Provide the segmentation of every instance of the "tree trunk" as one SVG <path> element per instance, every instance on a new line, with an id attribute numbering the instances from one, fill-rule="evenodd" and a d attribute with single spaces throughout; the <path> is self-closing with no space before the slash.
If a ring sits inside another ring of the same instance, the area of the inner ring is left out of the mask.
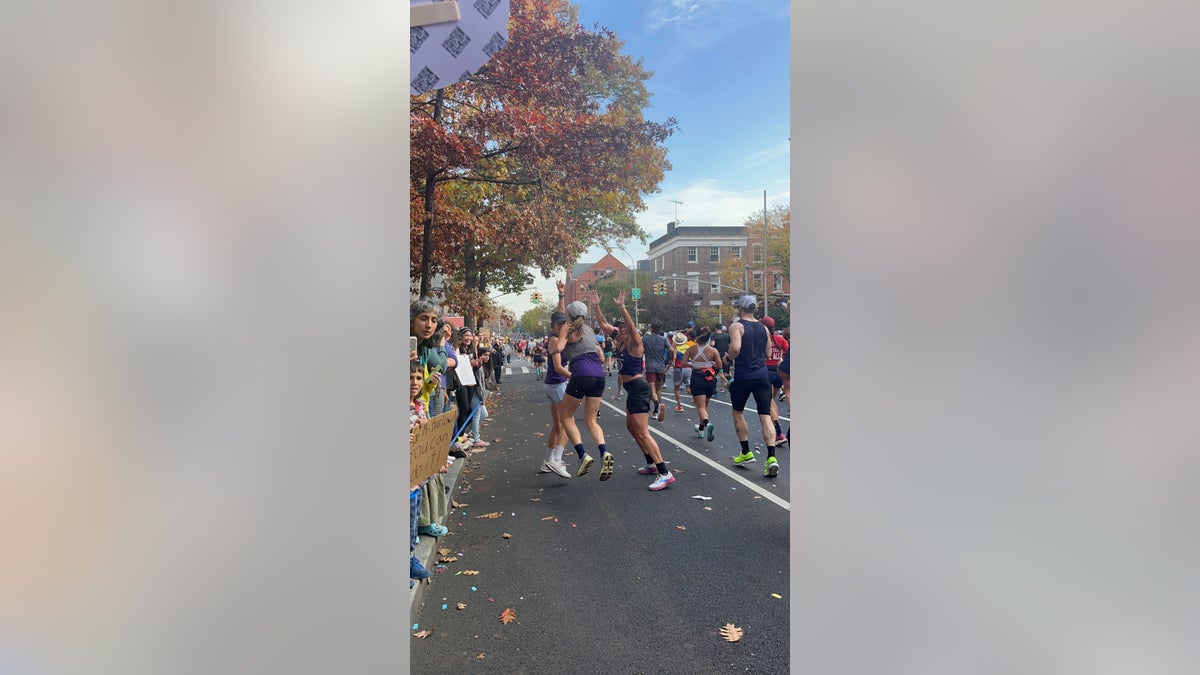
<path id="1" fill-rule="evenodd" d="M 465 244 L 463 248 L 464 258 L 464 286 L 468 289 L 473 288 L 476 282 L 476 273 L 477 275 L 473 241 L 469 239 Z M 464 319 L 464 326 L 474 329 L 476 325 L 474 311 L 469 309 L 465 314 Z"/>
<path id="2" fill-rule="evenodd" d="M 437 171 L 426 173 L 424 188 L 424 206 L 426 215 L 422 240 L 420 290 L 419 297 L 429 297 L 431 293 L 431 276 L 433 225 L 435 202 L 436 177 Z M 440 123 L 443 106 L 444 94 L 442 89 L 438 89 L 435 98 L 433 117 L 434 123 Z"/>

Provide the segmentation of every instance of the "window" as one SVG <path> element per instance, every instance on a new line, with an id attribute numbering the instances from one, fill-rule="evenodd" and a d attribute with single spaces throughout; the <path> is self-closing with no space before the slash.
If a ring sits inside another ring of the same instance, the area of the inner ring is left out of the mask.
<path id="1" fill-rule="evenodd" d="M 753 262 L 758 263 L 762 262 L 762 244 L 753 244 Z"/>
<path id="2" fill-rule="evenodd" d="M 716 275 L 710 275 L 709 281 L 710 285 L 710 289 L 711 293 L 718 293 L 720 288 L 720 277 Z"/>
<path id="3" fill-rule="evenodd" d="M 783 278 L 779 275 L 775 274 L 777 275 L 773 275 L 773 290 L 778 292 L 782 292 L 783 288 Z"/>
<path id="4" fill-rule="evenodd" d="M 718 246 L 711 246 L 709 253 L 709 262 L 715 263 L 720 261 L 720 250 Z"/>
<path id="5" fill-rule="evenodd" d="M 734 258 L 742 258 L 743 254 L 741 246 L 730 246 L 730 255 Z"/>
<path id="6" fill-rule="evenodd" d="M 697 262 L 697 247 L 693 246 L 687 248 L 687 262 L 692 263 Z"/>
<path id="7" fill-rule="evenodd" d="M 698 273 L 688 273 L 688 280 L 687 293 L 692 294 L 700 294 Z"/>
<path id="8" fill-rule="evenodd" d="M 756 287 L 761 288 L 763 281 L 763 276 L 761 272 L 753 272 L 753 283 Z"/>

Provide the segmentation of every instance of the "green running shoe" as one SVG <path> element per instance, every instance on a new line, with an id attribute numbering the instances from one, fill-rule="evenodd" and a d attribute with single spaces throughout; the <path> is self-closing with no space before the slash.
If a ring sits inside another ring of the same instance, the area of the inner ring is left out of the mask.
<path id="1" fill-rule="evenodd" d="M 769 457 L 766 462 L 764 473 L 764 477 L 775 477 L 778 475 L 779 465 L 776 457 Z"/>
<path id="2" fill-rule="evenodd" d="M 744 453 L 732 458 L 735 465 L 740 466 L 758 461 L 752 451 L 748 451 Z"/>
<path id="3" fill-rule="evenodd" d="M 582 459 L 576 474 L 576 477 L 580 477 L 586 474 L 595 460 L 590 455 L 585 453 L 584 457 Z"/>
<path id="4" fill-rule="evenodd" d="M 612 477 L 615 460 L 614 462 L 614 456 L 610 452 L 605 452 L 602 457 L 602 466 L 599 477 L 601 481 L 605 481 Z"/>

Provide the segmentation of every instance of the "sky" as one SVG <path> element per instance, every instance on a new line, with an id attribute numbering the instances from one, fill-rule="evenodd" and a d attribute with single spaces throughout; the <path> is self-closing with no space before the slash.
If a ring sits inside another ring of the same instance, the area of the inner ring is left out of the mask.
<path id="1" fill-rule="evenodd" d="M 674 116 L 680 127 L 666 142 L 671 169 L 666 173 L 659 192 L 644 196 L 647 209 L 635 218 L 648 236 L 646 245 L 635 239 L 614 243 L 614 256 L 632 268 L 633 260 L 645 258 L 649 242 L 665 234 L 667 223 L 677 218 L 683 226 L 737 225 L 746 217 L 762 212 L 764 190 L 769 206 L 790 203 L 789 84 L 789 0 L 670 0 L 654 2 L 619 0 L 577 0 L 581 24 L 590 29 L 597 25 L 611 29 L 624 43 L 623 53 L 638 60 L 653 73 L 647 84 L 652 96 L 644 116 L 658 122 Z M 528 296 L 539 289 L 551 302 L 556 296 L 554 279 L 538 278 L 524 293 L 497 296 L 496 301 L 518 318 L 533 306 Z M 586 252 L 577 263 L 596 262 L 606 253 L 599 245 Z M 615 247 L 623 243 L 626 253 Z"/>

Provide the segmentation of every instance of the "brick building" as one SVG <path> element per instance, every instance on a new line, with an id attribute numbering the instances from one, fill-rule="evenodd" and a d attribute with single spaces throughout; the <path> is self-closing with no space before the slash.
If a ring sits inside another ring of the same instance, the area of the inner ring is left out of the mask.
<path id="1" fill-rule="evenodd" d="M 749 282 L 751 287 L 762 288 L 763 278 L 762 257 L 763 253 L 761 237 L 748 236 L 745 226 L 679 226 L 674 222 L 667 224 L 667 233 L 650 243 L 648 254 L 651 280 L 642 284 L 648 286 L 655 280 L 666 280 L 669 292 L 696 296 L 696 304 L 714 306 L 725 303 Z M 784 294 L 790 293 L 789 282 L 776 266 L 767 270 L 767 289 Z M 720 274 L 722 264 L 730 258 L 743 259 L 743 274 L 734 279 L 721 279 Z"/>

